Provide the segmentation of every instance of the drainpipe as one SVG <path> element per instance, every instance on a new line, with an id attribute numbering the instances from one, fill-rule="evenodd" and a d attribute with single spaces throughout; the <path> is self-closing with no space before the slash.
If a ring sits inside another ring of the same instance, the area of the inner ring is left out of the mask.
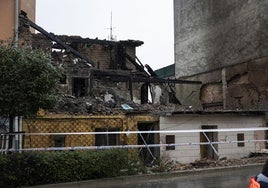
<path id="1" fill-rule="evenodd" d="M 14 14 L 14 30 L 15 34 L 14 39 L 14 47 L 17 48 L 18 46 L 18 34 L 19 18 L 19 0 L 13 0 L 15 1 Z M 18 132 L 19 130 L 19 125 L 20 127 L 19 121 L 19 117 L 15 117 L 13 121 L 13 125 L 10 126 L 13 126 L 13 131 Z M 19 139 L 19 135 L 15 135 L 14 137 L 13 135 L 13 148 L 18 149 L 20 144 L 19 145 L 20 140 Z"/>
<path id="2" fill-rule="evenodd" d="M 223 110 L 227 109 L 226 108 L 226 101 L 227 91 L 227 87 L 226 72 L 226 68 L 223 68 L 222 71 L 222 87 L 223 101 Z"/>
<path id="3" fill-rule="evenodd" d="M 14 46 L 17 47 L 18 47 L 18 33 L 19 17 L 19 0 L 13 0 L 15 1 L 14 16 L 14 33 L 15 31 L 14 35 L 15 33 L 14 40 Z"/>

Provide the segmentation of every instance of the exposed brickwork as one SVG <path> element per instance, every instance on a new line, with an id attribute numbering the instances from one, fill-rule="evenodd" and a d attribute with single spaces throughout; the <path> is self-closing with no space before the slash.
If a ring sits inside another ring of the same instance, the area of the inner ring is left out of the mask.
<path id="1" fill-rule="evenodd" d="M 237 70 L 236 75 L 233 70 L 233 76 L 228 82 L 227 88 L 226 109 L 242 109 L 246 110 L 250 109 L 261 110 L 268 110 L 268 77 L 267 79 L 268 71 L 268 58 L 264 58 L 253 61 L 245 63 L 246 67 L 246 70 Z M 227 72 L 232 69 L 232 67 L 228 67 Z"/>
<path id="2" fill-rule="evenodd" d="M 190 79 L 199 80 L 203 82 L 200 92 L 199 98 L 202 104 L 204 109 L 210 109 L 213 104 L 217 103 L 217 109 L 224 109 L 223 105 L 224 101 L 226 103 L 225 110 L 268 110 L 268 77 L 267 79 L 268 71 L 268 58 L 266 57 L 230 66 L 224 68 L 226 73 L 224 78 L 221 74 L 222 69 L 218 69 L 210 72 L 189 77 L 185 77 L 184 79 Z M 224 89 L 222 79 L 226 80 L 226 86 Z M 223 98 L 225 93 L 225 99 Z"/>
<path id="3" fill-rule="evenodd" d="M 201 95 L 200 93 L 201 98 L 200 99 L 202 104 L 212 104 L 212 105 L 216 103 L 222 103 L 222 87 L 221 83 L 214 83 L 216 84 L 211 84 L 203 85 L 201 89 Z"/>

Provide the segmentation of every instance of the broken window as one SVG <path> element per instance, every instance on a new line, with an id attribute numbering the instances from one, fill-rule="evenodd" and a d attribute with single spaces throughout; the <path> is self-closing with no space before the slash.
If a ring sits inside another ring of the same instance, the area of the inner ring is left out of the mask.
<path id="1" fill-rule="evenodd" d="M 72 84 L 73 88 L 72 86 L 73 90 L 73 95 L 77 97 L 81 97 L 86 96 L 87 92 L 87 90 L 88 82 L 86 78 L 73 78 L 73 86 Z"/>
<path id="2" fill-rule="evenodd" d="M 166 135 L 166 144 L 175 144 L 175 135 Z M 166 150 L 175 150 L 175 146 L 166 146 Z"/>
<path id="3" fill-rule="evenodd" d="M 107 132 L 107 134 L 96 134 L 95 137 L 95 145 L 98 146 L 112 146 L 119 145 L 119 134 L 109 134 L 109 132 L 116 132 L 120 130 L 118 129 L 110 129 L 102 128 L 98 128 L 94 130 L 96 131 L 94 132 Z"/>
<path id="4" fill-rule="evenodd" d="M 61 135 L 58 135 L 54 137 L 54 147 L 65 147 L 65 136 Z"/>
<path id="5" fill-rule="evenodd" d="M 244 147 L 245 146 L 244 139 L 244 133 L 238 133 L 237 136 L 237 142 L 238 140 L 237 146 L 240 147 Z"/>

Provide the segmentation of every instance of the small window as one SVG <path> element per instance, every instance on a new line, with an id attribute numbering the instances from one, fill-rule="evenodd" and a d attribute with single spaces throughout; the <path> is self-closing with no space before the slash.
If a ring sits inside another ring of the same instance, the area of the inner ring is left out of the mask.
<path id="1" fill-rule="evenodd" d="M 61 135 L 58 135 L 54 137 L 54 147 L 65 147 L 65 136 Z"/>
<path id="2" fill-rule="evenodd" d="M 166 144 L 175 144 L 175 135 L 166 135 Z M 166 150 L 175 150 L 175 146 L 166 146 Z"/>
<path id="3" fill-rule="evenodd" d="M 67 82 L 67 76 L 64 74 L 62 74 L 59 81 L 60 81 L 60 84 L 66 84 Z"/>
<path id="4" fill-rule="evenodd" d="M 245 146 L 244 139 L 244 134 L 242 133 L 238 133 L 237 136 L 237 142 L 238 140 L 237 146 L 240 147 L 244 147 Z"/>
<path id="5" fill-rule="evenodd" d="M 119 144 L 119 134 L 109 134 L 109 132 L 116 132 L 120 130 L 116 129 L 108 129 L 108 132 L 107 129 L 103 128 L 98 128 L 94 130 L 96 131 L 94 132 L 107 132 L 107 134 L 96 134 L 95 137 L 95 145 L 98 146 L 114 146 Z"/>

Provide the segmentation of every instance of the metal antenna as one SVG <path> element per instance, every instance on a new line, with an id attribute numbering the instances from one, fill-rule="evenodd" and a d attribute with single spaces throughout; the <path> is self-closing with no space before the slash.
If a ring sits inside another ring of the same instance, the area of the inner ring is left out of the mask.
<path id="1" fill-rule="evenodd" d="M 110 30 L 110 35 L 108 36 L 109 40 L 114 41 L 112 40 L 116 40 L 116 38 L 117 37 L 113 36 L 113 29 L 116 27 L 112 27 L 112 13 L 111 11 L 110 24 L 110 28 L 105 28 Z"/>

